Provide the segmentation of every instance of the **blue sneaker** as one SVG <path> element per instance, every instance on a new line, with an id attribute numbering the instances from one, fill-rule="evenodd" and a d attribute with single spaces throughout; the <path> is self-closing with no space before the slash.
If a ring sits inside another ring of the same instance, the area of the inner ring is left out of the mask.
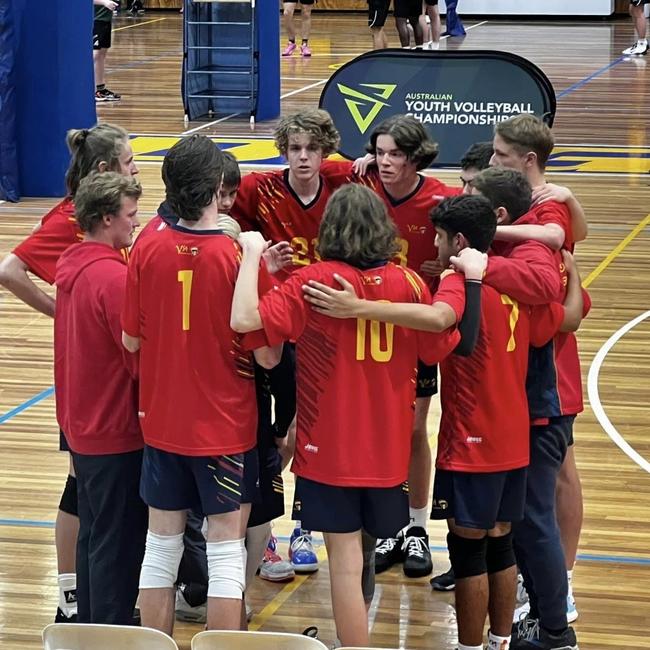
<path id="1" fill-rule="evenodd" d="M 570 585 L 567 597 L 567 619 L 568 623 L 574 622 L 578 619 L 579 615 L 571 587 Z"/>
<path id="2" fill-rule="evenodd" d="M 318 559 L 314 550 L 312 540 L 311 531 L 307 531 L 300 528 L 295 528 L 290 538 L 290 543 L 288 556 L 295 573 L 312 573 L 318 570 Z"/>

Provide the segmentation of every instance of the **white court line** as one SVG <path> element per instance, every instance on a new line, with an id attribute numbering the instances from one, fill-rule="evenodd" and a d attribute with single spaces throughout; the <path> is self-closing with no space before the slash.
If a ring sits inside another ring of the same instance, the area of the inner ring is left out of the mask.
<path id="1" fill-rule="evenodd" d="M 612 424 L 603 407 L 599 396 L 598 383 L 600 370 L 607 355 L 617 342 L 626 334 L 644 320 L 650 317 L 650 311 L 646 311 L 622 327 L 609 338 L 597 353 L 589 369 L 587 385 L 589 399 L 593 412 L 601 426 L 612 440 L 627 456 L 648 473 L 650 473 L 650 463 L 637 452 L 621 435 Z"/>
<path id="2" fill-rule="evenodd" d="M 281 99 L 284 99 L 324 84 L 330 79 L 323 79 L 299 89 L 281 95 Z M 240 114 L 239 112 L 195 128 L 186 131 L 181 135 L 188 135 L 232 118 Z M 318 56 L 358 56 L 366 52 L 362 52 L 358 53 L 336 53 L 317 55 Z M 467 27 L 466 32 L 488 23 L 488 20 Z M 441 37 L 441 40 L 451 37 L 448 35 Z"/>
<path id="3" fill-rule="evenodd" d="M 308 85 L 304 87 L 281 95 L 281 99 L 284 99 L 310 89 L 321 85 L 326 83 L 330 79 L 324 79 L 312 84 Z"/>
<path id="4" fill-rule="evenodd" d="M 225 121 L 242 113 L 235 113 L 216 120 L 192 129 L 185 131 L 181 134 L 183 136 L 191 134 L 211 126 Z"/>

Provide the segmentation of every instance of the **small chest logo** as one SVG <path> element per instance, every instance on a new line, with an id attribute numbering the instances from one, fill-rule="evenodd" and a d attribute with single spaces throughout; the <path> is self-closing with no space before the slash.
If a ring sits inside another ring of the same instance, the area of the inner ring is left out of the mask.
<path id="1" fill-rule="evenodd" d="M 195 246 L 189 246 L 185 244 L 176 245 L 177 255 L 197 256 L 199 253 L 199 248 Z"/>
<path id="2" fill-rule="evenodd" d="M 483 439 L 482 437 L 475 437 L 469 436 L 466 438 L 466 442 L 470 444 L 478 444 L 482 443 Z"/>
<path id="3" fill-rule="evenodd" d="M 319 452 L 319 447 L 309 443 L 304 446 L 305 451 L 316 454 Z"/>
<path id="4" fill-rule="evenodd" d="M 428 226 L 422 225 L 409 224 L 407 227 L 409 233 L 420 234 L 425 234 Z"/>

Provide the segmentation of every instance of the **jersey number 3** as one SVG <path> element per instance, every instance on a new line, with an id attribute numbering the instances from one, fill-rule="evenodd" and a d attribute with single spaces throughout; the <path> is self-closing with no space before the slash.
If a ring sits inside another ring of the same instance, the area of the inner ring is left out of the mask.
<path id="1" fill-rule="evenodd" d="M 180 282 L 182 286 L 182 330 L 186 331 L 190 330 L 190 308 L 191 292 L 193 276 L 193 270 L 179 270 L 177 276 L 178 282 Z"/>

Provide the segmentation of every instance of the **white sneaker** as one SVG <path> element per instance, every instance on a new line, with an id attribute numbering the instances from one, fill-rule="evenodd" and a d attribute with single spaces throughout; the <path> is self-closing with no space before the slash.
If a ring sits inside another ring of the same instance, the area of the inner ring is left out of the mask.
<path id="1" fill-rule="evenodd" d="M 572 623 L 578 619 L 579 615 L 578 611 L 576 607 L 576 603 L 573 594 L 571 583 L 569 583 L 569 588 L 567 596 L 567 619 L 568 623 Z"/>
<path id="2" fill-rule="evenodd" d="M 638 40 L 634 45 L 622 51 L 622 55 L 637 56 L 646 55 L 648 51 L 648 40 Z"/>
<path id="3" fill-rule="evenodd" d="M 530 605 L 528 595 L 524 585 L 523 576 L 518 573 L 517 580 L 517 586 L 515 608 L 513 618 L 513 623 L 518 623 L 528 615 L 530 611 Z"/>
<path id="4" fill-rule="evenodd" d="M 175 610 L 176 618 L 181 621 L 191 622 L 205 624 L 207 617 L 207 608 L 206 604 L 195 607 L 190 606 L 183 594 L 181 588 L 176 589 L 176 597 Z"/>

